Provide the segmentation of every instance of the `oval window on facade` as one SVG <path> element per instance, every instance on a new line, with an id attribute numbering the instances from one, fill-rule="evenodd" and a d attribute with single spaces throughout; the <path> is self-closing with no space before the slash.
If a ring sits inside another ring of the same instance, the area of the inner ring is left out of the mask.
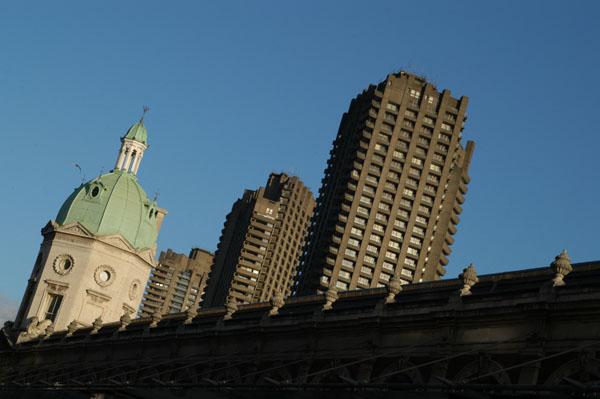
<path id="1" fill-rule="evenodd" d="M 60 275 L 66 275 L 71 272 L 75 264 L 74 260 L 72 256 L 68 254 L 61 254 L 55 258 L 54 262 L 53 267 L 56 273 Z"/>
<path id="2" fill-rule="evenodd" d="M 139 294 L 141 285 L 141 281 L 137 279 L 136 279 L 134 280 L 133 280 L 130 286 L 129 293 L 129 299 L 131 300 L 135 300 Z"/>
<path id="3" fill-rule="evenodd" d="M 95 281 L 99 286 L 104 287 L 109 286 L 114 283 L 116 275 L 115 270 L 111 266 L 107 265 L 102 265 L 95 269 L 94 277 Z"/>

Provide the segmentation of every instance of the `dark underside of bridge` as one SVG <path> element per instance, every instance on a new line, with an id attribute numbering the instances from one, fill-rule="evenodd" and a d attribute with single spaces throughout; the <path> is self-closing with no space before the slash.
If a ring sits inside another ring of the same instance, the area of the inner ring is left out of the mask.
<path id="1" fill-rule="evenodd" d="M 564 286 L 551 267 L 482 276 L 471 284 L 463 278 L 403 286 L 400 292 L 384 288 L 288 299 L 283 303 L 261 303 L 131 320 L 64 331 L 47 330 L 38 336 L 16 337 L 20 332 L 5 326 L 0 342 L 0 396 L 14 398 L 220 398 L 224 397 L 369 398 L 449 398 L 598 397 L 600 389 L 600 360 L 596 355 L 600 342 L 600 262 L 573 264 L 573 271 L 564 278 Z"/>
<path id="2" fill-rule="evenodd" d="M 0 398 L 37 399 L 52 399 L 56 398 L 75 399 L 85 398 L 106 399 L 149 399 L 172 398 L 188 399 L 254 398 L 269 399 L 273 398 L 324 399 L 356 398 L 373 399 L 401 398 L 406 399 L 432 399 L 461 398 L 467 399 L 492 398 L 598 398 L 598 391 L 593 389 L 579 389 L 567 386 L 542 389 L 537 386 L 499 386 L 495 384 L 482 384 L 450 387 L 443 385 L 419 385 L 393 384 L 379 387 L 367 386 L 369 385 L 350 387 L 346 383 L 334 386 L 303 385 L 276 388 L 267 386 L 255 386 L 220 388 L 205 386 L 191 386 L 175 388 L 167 388 L 163 386 L 129 387 L 124 388 L 78 387 L 11 389 L 0 390 Z"/>

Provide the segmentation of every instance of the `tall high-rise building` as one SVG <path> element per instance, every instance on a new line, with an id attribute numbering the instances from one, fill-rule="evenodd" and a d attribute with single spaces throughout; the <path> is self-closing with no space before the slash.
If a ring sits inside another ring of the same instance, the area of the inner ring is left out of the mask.
<path id="1" fill-rule="evenodd" d="M 257 191 L 245 190 L 243 197 L 235 202 L 226 220 L 209 279 L 203 304 L 203 308 L 223 306 L 229 297 L 239 304 L 266 301 L 281 291 L 286 297 L 290 295 L 315 204 L 312 192 L 297 178 L 283 173 L 270 175 L 266 187 L 260 187 Z"/>
<path id="2" fill-rule="evenodd" d="M 156 312 L 162 314 L 183 312 L 189 308 L 196 309 L 200 306 L 206 283 L 213 261 L 214 254 L 199 248 L 193 248 L 188 256 L 174 252 L 170 249 L 160 254 L 157 266 L 153 268 L 147 284 L 139 311 L 140 317 L 149 316 Z"/>
<path id="3" fill-rule="evenodd" d="M 299 277 L 298 293 L 322 292 L 329 287 L 344 290 L 384 286 L 395 274 L 404 283 L 438 279 L 444 275 L 453 238 L 469 180 L 468 170 L 474 147 L 470 140 L 465 149 L 461 143 L 468 97 L 452 98 L 448 89 L 439 93 L 434 85 L 415 75 L 403 72 L 389 76 L 376 86 L 372 85 L 352 100 L 348 112 L 343 115 L 325 172 Z"/>

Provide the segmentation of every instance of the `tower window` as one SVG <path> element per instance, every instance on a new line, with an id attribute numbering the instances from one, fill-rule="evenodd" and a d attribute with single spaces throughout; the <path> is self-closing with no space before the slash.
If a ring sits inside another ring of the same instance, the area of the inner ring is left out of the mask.
<path id="1" fill-rule="evenodd" d="M 99 195 L 100 191 L 98 186 L 95 186 L 92 190 L 91 194 L 93 198 L 94 197 L 97 197 Z"/>
<path id="2" fill-rule="evenodd" d="M 45 314 L 45 319 L 49 320 L 53 322 L 55 321 L 57 315 L 62 302 L 63 296 L 55 294 L 49 294 L 49 301 L 47 310 Z"/>

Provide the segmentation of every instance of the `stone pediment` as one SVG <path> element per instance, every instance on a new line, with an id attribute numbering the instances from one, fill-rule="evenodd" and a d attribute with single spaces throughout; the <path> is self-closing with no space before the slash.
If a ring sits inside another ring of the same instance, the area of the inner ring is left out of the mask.
<path id="1" fill-rule="evenodd" d="M 154 251 L 153 251 L 150 249 L 145 249 L 138 252 L 138 257 L 139 255 L 142 259 L 151 264 L 154 265 L 155 263 Z"/>
<path id="2" fill-rule="evenodd" d="M 136 254 L 145 261 L 153 265 L 155 264 L 154 257 L 154 251 L 150 249 L 138 249 L 134 247 L 127 239 L 120 234 L 113 234 L 97 237 L 100 241 L 126 251 L 131 252 Z"/>
<path id="3" fill-rule="evenodd" d="M 58 225 L 54 220 L 50 220 L 46 226 L 42 230 L 42 234 L 44 235 L 54 231 L 64 233 L 77 235 L 85 237 L 94 237 L 95 235 L 82 224 L 79 222 L 75 222 L 62 226 Z"/>
<path id="4" fill-rule="evenodd" d="M 59 226 L 54 220 L 50 220 L 41 230 L 42 235 L 44 235 L 48 233 L 53 231 L 59 227 Z"/>
<path id="5" fill-rule="evenodd" d="M 110 234 L 112 235 L 107 235 L 99 237 L 99 240 L 111 245 L 122 249 L 131 252 L 137 252 L 135 248 L 131 245 L 127 239 L 120 234 Z"/>
<path id="6" fill-rule="evenodd" d="M 56 230 L 63 232 L 87 237 L 94 237 L 94 234 L 88 230 L 85 226 L 78 222 L 75 222 L 68 225 L 63 226 Z"/>
<path id="7" fill-rule="evenodd" d="M 69 288 L 69 284 L 67 283 L 54 280 L 53 280 L 48 279 L 43 281 L 47 284 L 49 292 L 59 293 L 63 294 Z"/>
<path id="8" fill-rule="evenodd" d="M 55 231 L 68 234 L 79 235 L 77 236 L 92 238 L 117 248 L 136 254 L 145 261 L 152 265 L 155 265 L 155 250 L 149 248 L 139 249 L 135 248 L 122 234 L 112 234 L 100 236 L 91 232 L 81 222 L 75 222 L 62 226 L 58 225 L 54 220 L 50 220 L 42 230 L 42 234 L 47 234 Z"/>

